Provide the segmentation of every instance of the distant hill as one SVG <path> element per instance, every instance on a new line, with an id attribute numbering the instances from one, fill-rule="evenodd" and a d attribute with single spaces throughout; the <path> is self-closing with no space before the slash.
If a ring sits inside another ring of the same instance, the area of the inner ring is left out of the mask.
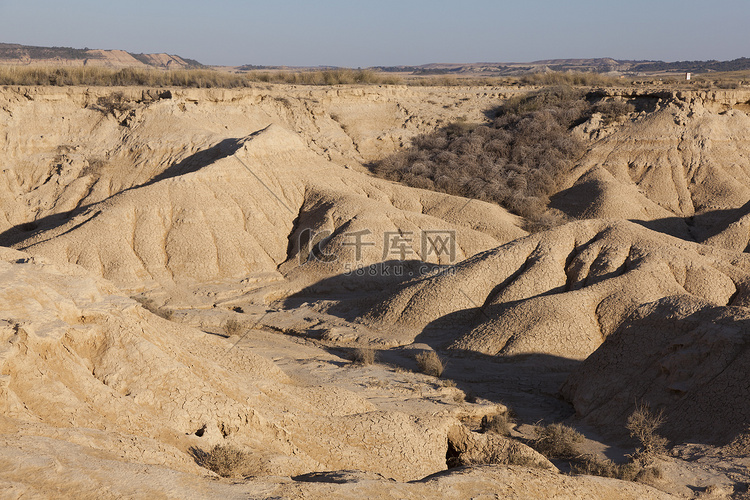
<path id="1" fill-rule="evenodd" d="M 662 61 L 639 64 L 634 67 L 634 71 L 644 71 L 693 72 L 697 73 L 714 72 L 718 72 L 741 71 L 750 69 L 750 58 L 739 58 L 729 61 L 718 61 L 714 60 L 706 61 L 681 61 L 669 63 L 661 62 Z"/>
<path id="2" fill-rule="evenodd" d="M 675 72 L 691 72 L 696 73 L 750 70 L 750 58 L 742 58 L 729 61 L 680 61 L 676 62 L 617 60 L 609 58 L 596 58 L 594 59 L 556 59 L 517 63 L 474 63 L 462 64 L 436 63 L 417 66 L 380 66 L 372 69 L 388 72 L 410 73 L 416 75 L 429 75 L 452 74 L 492 76 L 513 76 L 534 73 L 553 71 L 565 72 L 570 71 L 577 71 L 603 73 L 614 73 L 636 75 L 640 74 L 644 75 Z"/>
<path id="3" fill-rule="evenodd" d="M 554 59 L 525 62 L 435 63 L 414 66 L 380 66 L 368 68 L 376 71 L 418 75 L 506 76 L 516 76 L 532 73 L 573 71 L 635 75 L 648 75 L 687 72 L 700 73 L 750 70 L 750 58 L 741 58 L 729 61 L 683 61 L 671 62 L 644 60 L 618 60 L 610 58 L 591 58 L 587 59 Z M 206 66 L 195 60 L 165 53 L 143 54 L 130 53 L 122 50 L 82 49 L 67 47 L 44 47 L 5 43 L 0 43 L 0 65 L 75 66 L 85 66 L 89 65 L 116 68 L 131 67 L 169 69 L 201 68 Z M 338 69 L 334 66 L 298 67 L 254 65 L 233 66 L 233 71 L 282 70 L 294 71 L 305 70 L 323 70 Z"/>
<path id="4" fill-rule="evenodd" d="M 120 50 L 78 49 L 67 47 L 42 47 L 5 43 L 0 43 L 0 64 L 41 65 L 84 66 L 88 65 L 115 68 L 134 67 L 168 69 L 183 69 L 204 66 L 197 61 L 165 53 L 149 54 L 135 54 Z"/>

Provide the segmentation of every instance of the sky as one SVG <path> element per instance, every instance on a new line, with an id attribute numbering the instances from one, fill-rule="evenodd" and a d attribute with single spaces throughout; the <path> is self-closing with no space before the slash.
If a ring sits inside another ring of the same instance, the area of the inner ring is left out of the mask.
<path id="1" fill-rule="evenodd" d="M 121 49 L 135 53 L 165 52 L 191 58 L 208 65 L 266 65 L 358 67 L 482 62 L 527 62 L 544 59 L 608 57 L 633 60 L 727 60 L 750 56 L 750 0 L 636 0 L 612 2 L 605 0 L 465 0 L 461 1 L 427 0 L 302 0 L 258 1 L 216 0 L 209 2 L 190 0 L 131 0 L 127 2 L 79 0 L 0 0 L 0 42 L 81 48 Z"/>

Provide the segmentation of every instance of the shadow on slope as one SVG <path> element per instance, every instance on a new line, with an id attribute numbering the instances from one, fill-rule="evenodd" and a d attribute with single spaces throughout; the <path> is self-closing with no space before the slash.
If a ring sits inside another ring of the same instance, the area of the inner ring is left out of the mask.
<path id="1" fill-rule="evenodd" d="M 356 318 L 360 312 L 370 306 L 385 293 L 404 283 L 422 278 L 427 275 L 439 272 L 450 267 L 427 263 L 419 260 L 389 260 L 358 268 L 354 265 L 350 271 L 328 277 L 314 283 L 283 299 L 282 304 L 284 308 L 295 308 L 306 302 L 318 300 L 335 300 L 340 302 L 326 312 L 350 320 Z M 300 269 L 304 271 L 304 264 Z"/>
<path id="2" fill-rule="evenodd" d="M 750 201 L 737 208 L 712 210 L 686 217 L 677 216 L 656 218 L 648 220 L 625 215 L 623 218 L 651 230 L 688 241 L 701 243 L 727 230 L 729 226 L 750 213 Z M 550 207 L 559 210 L 569 217 L 579 220 L 597 218 L 589 216 L 586 212 L 596 203 L 601 193 L 594 192 L 590 183 L 585 182 L 574 185 L 553 195 L 550 202 Z M 637 203 L 633 206 L 639 207 Z"/>
<path id="3" fill-rule="evenodd" d="M 664 411 L 665 423 L 663 430 L 665 436 L 674 441 L 687 441 L 723 445 L 729 443 L 750 427 L 750 387 L 747 383 L 747 374 L 750 369 L 750 315 L 747 308 L 716 306 L 698 298 L 666 297 L 657 301 L 642 305 L 590 356 L 573 372 L 562 388 L 562 394 L 573 403 L 579 416 L 598 428 L 621 433 L 628 415 L 635 403 L 648 403 L 654 411 Z"/>

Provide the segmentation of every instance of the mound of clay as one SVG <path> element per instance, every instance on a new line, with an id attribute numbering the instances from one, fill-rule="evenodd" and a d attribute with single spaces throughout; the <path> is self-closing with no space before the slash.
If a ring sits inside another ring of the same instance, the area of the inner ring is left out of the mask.
<path id="1" fill-rule="evenodd" d="M 448 435 L 450 463 L 457 466 L 465 466 L 481 464 L 512 464 L 530 466 L 543 469 L 557 469 L 548 459 L 533 449 L 519 442 L 491 432 L 487 433 L 481 433 L 471 432 L 462 426 L 451 429 Z"/>
<path id="2" fill-rule="evenodd" d="M 583 360 L 640 305 L 668 296 L 698 297 L 717 305 L 748 305 L 750 297 L 746 284 L 750 270 L 750 260 L 742 255 L 684 241 L 651 231 L 633 223 L 609 221 L 585 221 L 570 224 L 512 242 L 468 259 L 446 272 L 406 283 L 370 308 L 365 320 L 384 327 L 391 325 L 427 334 L 441 332 L 453 338 L 451 348 L 494 354 L 544 353 Z"/>
<path id="3" fill-rule="evenodd" d="M 237 145 L 237 140 L 273 124 L 295 131 L 309 150 L 337 164 L 354 168 L 394 151 L 414 135 L 438 127 L 441 122 L 463 116 L 479 121 L 483 111 L 495 105 L 501 93 L 460 88 L 450 89 L 377 87 L 331 88 L 273 86 L 269 88 L 227 89 L 190 89 L 7 87 L 0 90 L 0 130 L 1 185 L 0 230 L 5 231 L 25 223 L 39 225 L 48 217 L 84 208 L 123 191 L 164 177 L 166 171 L 172 176 L 203 167 L 218 158 L 218 147 Z M 15 231 L 0 238 L 5 246 L 28 236 Z"/>
<path id="4" fill-rule="evenodd" d="M 217 153 L 223 157 L 199 169 L 168 176 L 109 198 L 56 227 L 38 232 L 14 246 L 30 253 L 74 262 L 125 287 L 136 288 L 156 283 L 163 285 L 200 283 L 224 279 L 240 279 L 252 273 L 274 272 L 287 260 L 286 271 L 306 262 L 310 249 L 302 246 L 304 230 L 327 235 L 318 247 L 324 254 L 337 256 L 334 262 L 315 260 L 305 267 L 306 274 L 313 280 L 345 270 L 347 266 L 366 265 L 381 261 L 387 252 L 385 234 L 412 234 L 416 240 L 409 255 L 424 260 L 451 263 L 525 234 L 517 225 L 519 221 L 499 207 L 479 202 L 464 212 L 465 199 L 407 188 L 336 166 L 311 152 L 296 135 L 274 124 Z M 455 233 L 456 252 L 426 255 L 417 238 L 427 230 Z M 471 220 L 478 209 L 488 215 L 481 224 Z M 355 234 L 365 235 L 362 246 L 357 248 Z"/>
<path id="5" fill-rule="evenodd" d="M 750 93 L 737 91 L 695 92 L 669 92 L 636 95 L 614 90 L 615 97 L 631 101 L 641 113 L 600 139 L 596 140 L 601 128 L 585 124 L 578 128 L 581 134 L 594 134 L 595 141 L 570 177 L 573 186 L 556 196 L 553 205 L 576 217 L 587 218 L 624 218 L 649 222 L 648 226 L 687 239 L 693 239 L 693 234 L 711 226 L 710 218 L 692 217 L 720 210 L 739 208 L 750 199 L 750 160 L 744 153 L 750 145 L 750 119 L 747 115 Z"/>
<path id="6" fill-rule="evenodd" d="M 610 431 L 623 430 L 627 417 L 639 403 L 648 403 L 653 411 L 664 410 L 665 425 L 658 431 L 674 442 L 694 442 L 727 444 L 750 427 L 750 389 L 747 383 L 747 374 L 750 370 L 750 312 L 745 308 L 717 307 L 703 300 L 684 297 L 666 298 L 641 306 L 590 356 L 573 372 L 561 391 L 574 405 L 578 414 L 588 422 Z"/>

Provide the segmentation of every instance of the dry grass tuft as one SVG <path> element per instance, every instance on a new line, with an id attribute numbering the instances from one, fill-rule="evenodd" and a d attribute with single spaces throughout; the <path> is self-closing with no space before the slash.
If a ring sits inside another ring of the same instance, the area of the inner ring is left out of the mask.
<path id="1" fill-rule="evenodd" d="M 443 361 L 435 351 L 427 351 L 416 354 L 416 361 L 420 371 L 425 374 L 436 377 L 440 377 L 444 370 L 444 365 Z"/>
<path id="2" fill-rule="evenodd" d="M 370 365 L 375 362 L 376 354 L 374 348 L 364 347 L 360 347 L 353 350 L 353 362 L 357 364 L 364 365 Z"/>
<path id="3" fill-rule="evenodd" d="M 555 423 L 541 427 L 537 427 L 535 431 L 537 437 L 532 441 L 531 446 L 544 455 L 549 458 L 572 459 L 579 455 L 578 445 L 584 441 L 584 436 L 571 427 L 560 423 Z"/>
<path id="4" fill-rule="evenodd" d="M 637 464 L 633 463 L 617 464 L 608 459 L 601 459 L 593 455 L 583 455 L 571 465 L 574 473 L 579 474 L 584 474 L 619 479 L 627 481 L 634 481 L 642 470 Z"/>
<path id="5" fill-rule="evenodd" d="M 481 428 L 482 432 L 499 434 L 505 436 L 509 435 L 515 423 L 514 421 L 506 411 L 505 413 L 497 414 L 489 416 L 489 415 L 483 417 L 481 423 Z"/>
<path id="6" fill-rule="evenodd" d="M 233 318 L 229 320 L 224 324 L 224 330 L 225 334 L 229 337 L 234 336 L 239 336 L 243 334 L 245 330 L 244 326 L 241 322 Z"/>
<path id="7" fill-rule="evenodd" d="M 199 461 L 200 465 L 210 470 L 223 477 L 230 477 L 242 475 L 248 472 L 250 468 L 250 454 L 236 447 L 227 445 L 217 444 L 209 452 L 201 454 Z"/>

